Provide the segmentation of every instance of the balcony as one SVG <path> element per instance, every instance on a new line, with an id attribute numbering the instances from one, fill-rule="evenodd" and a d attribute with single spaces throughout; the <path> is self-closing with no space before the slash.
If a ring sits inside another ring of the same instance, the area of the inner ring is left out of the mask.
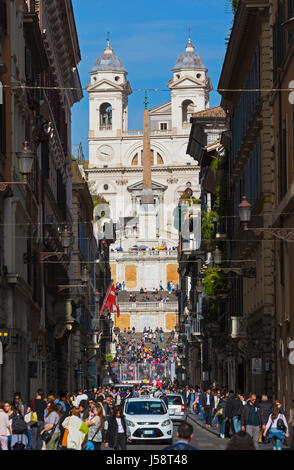
<path id="1" fill-rule="evenodd" d="M 232 317 L 230 318 L 231 324 L 231 331 L 230 335 L 232 339 L 236 339 L 245 338 L 246 336 L 246 327 L 245 318 L 241 316 L 237 317 Z"/>

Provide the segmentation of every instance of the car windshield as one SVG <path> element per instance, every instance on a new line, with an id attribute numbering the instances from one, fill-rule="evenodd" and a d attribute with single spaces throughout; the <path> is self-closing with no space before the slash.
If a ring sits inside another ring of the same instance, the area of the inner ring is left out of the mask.
<path id="1" fill-rule="evenodd" d="M 167 396 L 168 404 L 169 405 L 182 405 L 182 401 L 181 397 L 177 396 Z"/>
<path id="2" fill-rule="evenodd" d="M 125 413 L 131 415 L 162 415 L 167 413 L 166 407 L 165 406 L 163 402 L 139 401 L 135 402 L 128 402 L 126 406 Z"/>

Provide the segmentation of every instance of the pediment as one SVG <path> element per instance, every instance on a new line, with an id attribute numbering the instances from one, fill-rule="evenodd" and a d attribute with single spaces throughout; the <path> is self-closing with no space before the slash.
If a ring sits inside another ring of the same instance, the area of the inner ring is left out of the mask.
<path id="1" fill-rule="evenodd" d="M 100 80 L 100 81 L 92 83 L 87 86 L 87 91 L 106 91 L 110 90 L 122 92 L 124 90 L 124 86 L 117 85 L 117 84 L 111 81 L 106 79 L 105 79 Z"/>
<path id="2" fill-rule="evenodd" d="M 171 114 L 171 103 L 170 101 L 166 103 L 165 103 L 154 108 L 150 110 L 149 114 L 151 115 L 162 114 Z"/>
<path id="3" fill-rule="evenodd" d="M 140 181 L 131 185 L 127 188 L 129 192 L 136 191 L 142 191 L 143 189 L 143 180 Z M 160 183 L 153 181 L 152 182 L 152 190 L 155 191 L 165 191 L 167 188 L 167 186 L 163 185 Z"/>
<path id="4" fill-rule="evenodd" d="M 170 89 L 171 88 L 193 87 L 204 88 L 206 85 L 206 83 L 195 78 L 190 76 L 184 76 L 177 80 L 175 80 L 171 79 L 168 85 Z"/>

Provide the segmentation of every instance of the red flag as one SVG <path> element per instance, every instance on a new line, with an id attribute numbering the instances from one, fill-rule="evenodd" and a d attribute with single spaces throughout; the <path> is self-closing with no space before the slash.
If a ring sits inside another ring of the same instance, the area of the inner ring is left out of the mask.
<path id="1" fill-rule="evenodd" d="M 110 287 L 109 287 L 106 293 L 105 297 L 103 301 L 103 303 L 100 310 L 100 316 L 104 316 L 104 311 L 106 307 L 106 303 L 109 295 L 110 289 Z"/>
<path id="2" fill-rule="evenodd" d="M 114 284 L 113 284 L 111 288 L 109 288 L 107 292 L 100 311 L 100 314 L 102 317 L 104 313 L 104 309 L 107 308 L 109 312 L 113 312 L 113 306 L 117 307 L 116 308 L 118 318 L 120 314 L 120 311 L 117 299 L 117 295 L 116 290 Z"/>

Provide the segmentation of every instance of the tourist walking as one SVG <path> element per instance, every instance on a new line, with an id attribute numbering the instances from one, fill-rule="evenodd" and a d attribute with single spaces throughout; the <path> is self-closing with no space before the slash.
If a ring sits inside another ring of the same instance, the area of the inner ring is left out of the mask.
<path id="1" fill-rule="evenodd" d="M 232 424 L 233 430 L 236 434 L 237 433 L 242 430 L 241 429 L 241 424 L 240 420 L 243 407 L 243 405 L 241 401 L 238 393 L 235 393 L 232 398 L 229 399 L 226 404 L 225 411 L 225 417 L 229 419 L 229 420 Z"/>
<path id="2" fill-rule="evenodd" d="M 82 419 L 80 417 L 80 412 L 78 408 L 74 408 L 71 412 L 71 416 L 68 417 L 61 423 L 65 430 L 64 437 L 63 443 L 62 441 L 62 446 L 70 450 L 81 450 L 83 441 L 84 441 L 85 435 L 80 429 L 83 423 Z"/>
<path id="3" fill-rule="evenodd" d="M 12 434 L 11 443 L 11 450 L 24 450 L 28 448 L 28 443 L 29 443 L 27 430 L 27 426 L 22 415 L 18 410 L 14 408 L 11 417 Z"/>
<path id="4" fill-rule="evenodd" d="M 31 402 L 30 406 L 27 410 L 27 412 L 36 412 L 37 416 L 37 421 L 30 425 L 31 432 L 32 446 L 32 450 L 41 450 L 42 446 L 42 441 L 40 435 L 41 430 L 43 429 L 44 423 L 44 412 L 46 408 L 46 403 L 44 400 L 44 390 L 40 388 L 37 391 L 35 397 Z"/>
<path id="5" fill-rule="evenodd" d="M 131 433 L 127 425 L 122 411 L 119 406 L 115 406 L 113 410 L 113 416 L 109 419 L 108 424 L 108 428 L 106 434 L 106 439 L 105 446 L 106 448 L 110 447 L 116 450 L 127 450 L 127 440 L 131 441 Z"/>
<path id="6" fill-rule="evenodd" d="M 8 415 L 5 411 L 4 407 L 4 403 L 0 402 L 0 442 L 1 450 L 8 450 L 8 436 L 12 434 L 12 428 L 10 424 L 9 423 L 9 419 Z"/>
<path id="7" fill-rule="evenodd" d="M 258 445 L 260 430 L 262 423 L 262 419 L 261 417 L 259 403 L 258 405 L 256 394 L 252 393 L 249 400 L 245 406 L 243 406 L 241 417 L 241 422 L 242 430 L 247 432 L 253 439 L 257 450 L 258 449 Z"/>
<path id="8" fill-rule="evenodd" d="M 225 439 L 223 438 L 228 437 L 230 436 L 226 436 L 226 432 L 227 422 L 225 415 L 225 410 L 227 399 L 225 396 L 221 396 L 221 397 L 216 408 L 214 412 L 214 419 L 218 418 L 219 422 L 219 426 L 220 438 Z"/>
<path id="9" fill-rule="evenodd" d="M 285 416 L 281 411 L 279 405 L 273 405 L 273 409 L 271 415 L 270 415 L 265 428 L 265 429 L 263 434 L 265 438 L 268 432 L 268 438 L 272 440 L 273 450 L 282 450 L 282 444 L 284 439 L 289 436 L 288 429 L 288 425 Z"/>
<path id="10" fill-rule="evenodd" d="M 102 405 L 98 404 L 94 405 L 93 412 L 91 412 L 90 417 L 87 422 L 88 427 L 89 425 L 88 441 L 93 443 L 94 450 L 100 450 L 103 439 L 103 431 L 107 430 L 108 424 L 105 418 Z M 88 445 L 87 443 L 87 447 L 89 447 Z"/>
<path id="11" fill-rule="evenodd" d="M 8 417 L 9 423 L 9 425 L 11 429 L 9 433 L 8 434 L 8 450 L 11 450 L 12 429 L 12 422 L 13 408 L 11 403 L 7 401 L 5 402 L 4 403 L 4 410 Z"/>
<path id="12" fill-rule="evenodd" d="M 44 419 L 44 428 L 40 433 L 41 439 L 45 442 L 45 446 L 43 448 L 47 450 L 57 450 L 60 437 L 60 429 L 59 425 L 61 414 L 58 410 L 58 404 L 51 402 L 49 402 L 46 411 L 46 416 Z M 48 436 L 45 441 L 44 436 Z"/>
<path id="13" fill-rule="evenodd" d="M 205 419 L 205 423 L 207 427 L 210 427 L 213 413 L 214 411 L 214 402 L 210 387 L 208 388 L 205 393 L 201 395 L 201 408 L 204 413 Z"/>
<path id="14" fill-rule="evenodd" d="M 241 451 L 256 450 L 256 448 L 254 442 L 252 438 L 249 434 L 244 431 L 240 431 L 236 433 L 235 433 L 230 440 L 226 448 L 226 450 L 231 450 L 235 451 L 239 450 Z"/>

